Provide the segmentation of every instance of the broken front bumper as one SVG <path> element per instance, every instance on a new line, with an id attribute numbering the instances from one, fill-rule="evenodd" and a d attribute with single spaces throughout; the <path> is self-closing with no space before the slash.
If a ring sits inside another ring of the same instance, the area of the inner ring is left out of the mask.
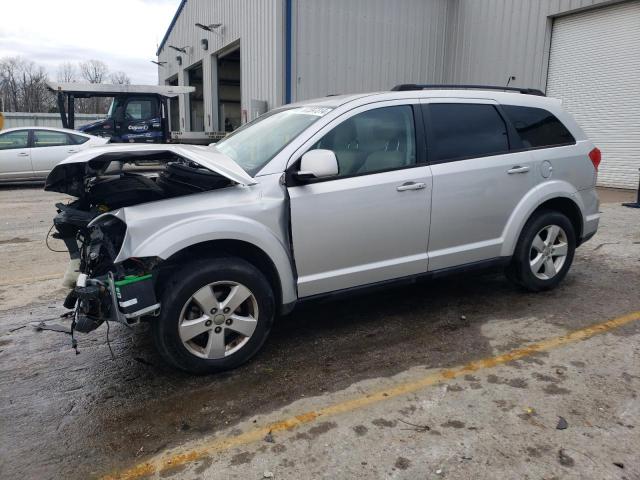
<path id="1" fill-rule="evenodd" d="M 114 321 L 129 326 L 139 322 L 143 316 L 158 315 L 161 306 L 156 300 L 155 290 L 152 275 L 128 276 L 121 280 L 116 281 L 111 271 L 105 276 L 90 279 L 86 274 L 79 274 L 74 290 L 69 295 L 75 299 L 75 330 L 86 333 L 95 329 L 105 321 Z"/>

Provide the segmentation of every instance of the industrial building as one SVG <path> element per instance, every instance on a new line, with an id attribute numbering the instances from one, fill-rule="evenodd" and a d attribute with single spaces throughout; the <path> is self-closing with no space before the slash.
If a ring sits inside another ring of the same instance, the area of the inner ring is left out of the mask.
<path id="1" fill-rule="evenodd" d="M 560 98 L 604 154 L 598 181 L 601 185 L 622 188 L 637 188 L 640 160 L 640 1 L 574 0 L 183 0 L 157 51 L 159 84 L 196 86 L 196 92 L 185 98 L 176 98 L 170 105 L 171 129 L 196 132 L 227 132 L 271 109 L 286 103 L 332 94 L 386 90 L 399 83 L 437 83 L 509 85 L 542 89 L 547 95 Z"/>

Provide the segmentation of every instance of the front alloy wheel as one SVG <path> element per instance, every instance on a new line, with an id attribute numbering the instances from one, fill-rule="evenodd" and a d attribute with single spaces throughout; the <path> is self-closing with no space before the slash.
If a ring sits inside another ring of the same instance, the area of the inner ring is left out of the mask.
<path id="1" fill-rule="evenodd" d="M 180 270 L 173 272 L 162 288 L 160 316 L 152 321 L 154 341 L 159 352 L 165 360 L 177 368 L 193 373 L 212 373 L 237 367 L 257 353 L 266 339 L 273 323 L 275 308 L 275 299 L 271 286 L 261 271 L 247 261 L 236 257 L 226 257 L 202 258 L 187 264 Z"/>
<path id="2" fill-rule="evenodd" d="M 201 288 L 185 303 L 180 314 L 179 334 L 183 344 L 188 351 L 198 357 L 208 359 L 219 359 L 233 354 L 245 346 L 255 331 L 259 314 L 258 302 L 253 294 L 246 286 L 236 282 L 228 281 L 220 281 L 212 283 Z"/>

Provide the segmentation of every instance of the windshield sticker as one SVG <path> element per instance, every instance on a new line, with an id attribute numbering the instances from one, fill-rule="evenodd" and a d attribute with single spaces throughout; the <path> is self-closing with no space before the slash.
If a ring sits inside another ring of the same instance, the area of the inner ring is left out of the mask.
<path id="1" fill-rule="evenodd" d="M 331 111 L 331 108 L 323 107 L 300 107 L 302 108 L 293 109 L 291 113 L 300 114 L 314 115 L 320 117 L 325 115 Z"/>

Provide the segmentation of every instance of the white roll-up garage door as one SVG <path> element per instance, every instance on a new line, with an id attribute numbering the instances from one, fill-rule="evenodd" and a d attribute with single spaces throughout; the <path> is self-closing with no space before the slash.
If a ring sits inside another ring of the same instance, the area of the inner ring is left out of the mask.
<path id="1" fill-rule="evenodd" d="M 640 166 L 640 1 L 636 0 L 556 18 L 553 25 L 547 88 L 547 95 L 562 99 L 564 107 L 573 115 L 589 137 L 602 150 L 603 158 L 599 173 L 599 185 L 623 188 L 636 188 L 638 184 L 638 170 Z"/>

